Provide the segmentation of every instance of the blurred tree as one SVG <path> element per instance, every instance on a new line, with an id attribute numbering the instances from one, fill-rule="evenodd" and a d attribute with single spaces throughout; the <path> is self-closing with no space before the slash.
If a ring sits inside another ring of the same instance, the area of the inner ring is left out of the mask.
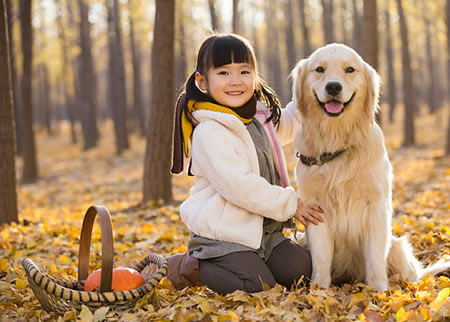
<path id="1" fill-rule="evenodd" d="M 23 124 L 23 166 L 22 181 L 26 183 L 36 182 L 38 176 L 38 172 L 36 152 L 35 141 L 33 126 L 32 99 L 32 57 L 33 37 L 31 20 L 32 22 L 32 0 L 20 0 L 21 24 L 23 61 L 22 86 L 23 108 L 22 114 Z"/>
<path id="2" fill-rule="evenodd" d="M 390 15 L 389 6 L 389 0 L 387 0 L 387 7 L 385 11 L 385 21 L 386 29 L 385 33 L 386 37 L 385 43 L 385 47 L 386 55 L 385 53 L 386 64 L 387 72 L 386 70 L 387 78 L 388 91 L 389 117 L 389 122 L 393 123 L 394 117 L 394 113 L 397 101 L 396 92 L 395 74 L 393 62 L 394 62 L 394 56 L 392 48 L 392 36 Z"/>
<path id="3" fill-rule="evenodd" d="M 284 6 L 284 13 L 287 20 L 285 24 L 286 46 L 287 46 L 286 50 L 287 54 L 288 66 L 288 70 L 291 71 L 295 65 L 297 60 L 296 48 L 295 44 L 294 25 L 295 27 L 293 16 L 292 0 L 286 0 Z"/>
<path id="4" fill-rule="evenodd" d="M 352 0 L 353 16 L 353 41 L 352 46 L 356 51 L 361 52 L 362 46 L 362 16 L 359 9 L 358 2 L 357 0 Z"/>
<path id="5" fill-rule="evenodd" d="M 41 63 L 36 67 L 37 89 L 38 89 L 36 102 L 37 108 L 35 109 L 37 112 L 36 119 L 39 120 L 40 125 L 46 128 L 48 136 L 52 134 L 51 119 L 51 102 L 50 98 L 51 92 L 48 69 L 47 64 Z"/>
<path id="6" fill-rule="evenodd" d="M 144 173 L 143 202 L 162 199 L 166 202 L 173 201 L 170 170 L 171 152 L 172 127 L 174 104 L 174 48 L 175 32 L 174 28 L 175 22 L 175 0 L 156 0 L 154 35 L 152 53 L 152 79 L 158 81 L 153 81 L 151 90 L 152 94 L 150 111 L 148 120 L 146 150 L 144 164 Z"/>
<path id="7" fill-rule="evenodd" d="M 209 9 L 210 13 L 211 21 L 211 27 L 213 31 L 219 31 L 219 22 L 215 7 L 215 0 L 208 0 Z M 180 4 L 181 5 L 182 5 L 181 1 Z"/>
<path id="8" fill-rule="evenodd" d="M 415 144 L 415 133 L 414 116 L 416 109 L 415 92 L 413 83 L 413 79 L 409 49 L 408 30 L 402 4 L 402 0 L 396 0 L 399 17 L 401 42 L 402 44 L 402 71 L 403 93 L 404 111 L 405 109 L 404 122 L 404 139 L 402 145 L 406 147 L 411 146 Z"/>
<path id="9" fill-rule="evenodd" d="M 239 1 L 240 0 L 233 0 L 233 7 L 232 26 L 232 32 L 238 34 L 241 32 L 240 20 Z"/>
<path id="10" fill-rule="evenodd" d="M 144 105 L 142 93 L 142 83 L 141 62 L 142 56 L 139 43 L 136 42 L 135 33 L 134 21 L 132 13 L 133 0 L 128 0 L 129 22 L 129 34 L 130 40 L 129 42 L 131 54 L 132 69 L 133 89 L 133 122 L 138 126 L 134 127 L 139 129 L 139 135 L 143 137 L 145 136 L 145 126 Z"/>
<path id="11" fill-rule="evenodd" d="M 118 0 L 106 0 L 106 7 L 108 15 L 108 36 L 109 58 L 109 66 L 108 70 L 109 74 L 108 80 L 109 90 L 109 104 L 111 108 L 116 142 L 116 151 L 119 155 L 125 150 L 129 148 L 129 144 L 127 124 L 127 107 L 125 70 L 121 36 L 120 19 L 119 7 Z"/>
<path id="12" fill-rule="evenodd" d="M 446 15 L 447 37 L 447 76 L 448 80 L 447 85 L 447 95 L 450 95 L 450 41 L 450 0 L 447 0 L 446 5 Z M 446 155 L 450 155 L 450 113 L 448 113 L 448 121 L 446 149 L 445 150 Z M 448 97 L 448 104 L 450 104 L 450 97 Z"/>
<path id="13" fill-rule="evenodd" d="M 334 5 L 333 0 L 322 0 L 323 16 L 323 27 L 325 44 L 331 43 L 335 41 L 334 29 L 333 16 L 333 9 Z"/>
<path id="14" fill-rule="evenodd" d="M 377 0 L 365 0 L 363 7 L 363 27 L 364 29 L 363 34 L 371 36 L 369 37 L 363 37 L 363 57 L 374 69 L 378 71 L 378 23 Z M 381 126 L 382 121 L 381 118 L 381 109 L 376 114 L 376 122 Z"/>
<path id="15" fill-rule="evenodd" d="M 346 24 L 347 19 L 347 15 L 348 7 L 347 9 L 348 1 L 349 0 L 340 0 L 340 19 L 339 23 L 341 31 L 341 42 L 349 46 L 351 46 L 350 39 L 348 32 L 347 23 Z"/>
<path id="16" fill-rule="evenodd" d="M 265 18 L 267 26 L 267 34 L 265 50 L 266 58 L 267 70 L 269 77 L 269 84 L 275 91 L 282 100 L 286 100 L 286 98 L 284 90 L 286 86 L 283 86 L 282 77 L 282 71 L 280 59 L 280 54 L 279 25 L 276 19 L 277 17 L 277 3 L 273 1 L 265 2 Z"/>
<path id="17" fill-rule="evenodd" d="M 425 33 L 425 52 L 429 79 L 427 95 L 426 96 L 426 103 L 428 104 L 430 112 L 433 113 L 438 109 L 439 88 L 437 83 L 435 67 L 435 61 L 433 57 L 433 47 L 431 29 L 431 24 L 430 20 L 427 16 L 430 11 L 425 9 L 427 8 L 423 8 L 422 13 L 422 18 L 424 23 Z M 429 2 L 422 2 L 422 6 L 426 6 Z"/>
<path id="18" fill-rule="evenodd" d="M 175 83 L 177 96 L 181 93 L 183 89 L 184 83 L 187 77 L 187 58 L 186 51 L 187 53 L 186 43 L 186 39 L 185 24 L 181 21 L 184 21 L 185 15 L 184 9 L 185 7 L 184 2 L 180 2 L 176 9 L 176 13 L 177 17 L 176 22 L 176 40 L 175 53 L 176 51 L 175 60 L 176 67 L 175 74 Z"/>
<path id="19" fill-rule="evenodd" d="M 23 129 L 21 116 L 22 96 L 20 90 L 21 88 L 18 75 L 16 68 L 16 58 L 14 52 L 13 24 L 14 23 L 12 1 L 7 0 L 6 3 L 7 10 L 8 30 L 9 50 L 11 78 L 11 83 L 12 87 L 14 112 L 15 121 L 16 149 L 16 153 L 21 156 L 23 152 L 22 144 L 23 146 Z"/>
<path id="20" fill-rule="evenodd" d="M 66 39 L 65 28 L 63 22 L 61 0 L 55 0 L 56 13 L 57 13 L 56 19 L 58 30 L 58 34 L 61 47 L 62 57 L 62 83 L 64 95 L 64 104 L 66 108 L 70 123 L 71 131 L 71 142 L 74 144 L 78 142 L 75 127 L 76 120 L 75 117 L 73 100 L 70 95 L 69 90 L 69 81 L 70 65 L 68 55 L 68 45 Z"/>
<path id="21" fill-rule="evenodd" d="M 15 173 L 15 144 L 14 121 L 13 99 L 11 95 L 12 89 L 10 71 L 8 34 L 7 11 L 5 0 L 0 0 L 0 149 L 2 153 L 0 160 L 0 224 L 18 221 L 17 206 L 16 178 Z"/>
<path id="22" fill-rule="evenodd" d="M 92 54 L 92 47 L 90 35 L 90 23 L 88 19 L 88 8 L 84 1 L 86 0 L 78 0 L 80 19 L 79 27 L 80 31 L 80 43 L 81 51 L 79 59 L 79 69 L 78 73 L 79 89 L 79 104 L 83 138 L 83 150 L 87 150 L 97 146 L 99 135 L 97 124 L 97 87 Z"/>
<path id="23" fill-rule="evenodd" d="M 309 30 L 308 24 L 306 20 L 305 7 L 305 0 L 300 0 L 298 2 L 297 1 L 300 13 L 301 24 L 303 39 L 303 53 L 304 57 L 308 57 L 312 52 L 312 48 Z"/>

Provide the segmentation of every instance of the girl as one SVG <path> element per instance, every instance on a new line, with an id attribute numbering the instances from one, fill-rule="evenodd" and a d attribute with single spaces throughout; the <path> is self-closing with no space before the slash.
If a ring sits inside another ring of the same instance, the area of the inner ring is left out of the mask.
<path id="1" fill-rule="evenodd" d="M 272 287 L 277 283 L 289 287 L 302 278 L 309 279 L 311 274 L 311 261 L 309 252 L 284 236 L 282 232 L 283 224 L 295 217 L 306 226 L 308 221 L 317 224 L 322 220 L 320 207 L 307 207 L 302 204 L 293 188 L 289 186 L 284 156 L 279 144 L 290 143 L 299 125 L 299 114 L 292 102 L 283 111 L 274 92 L 259 78 L 257 65 L 253 48 L 247 40 L 235 34 L 212 35 L 205 40 L 199 51 L 196 70 L 187 80 L 184 93 L 178 99 L 175 118 L 172 173 L 183 172 L 183 157 L 191 157 L 188 172 L 196 177 L 188 198 L 180 207 L 181 218 L 192 232 L 188 247 L 189 254 L 176 255 L 169 258 L 169 278 L 177 287 L 202 283 L 218 293 L 225 294 L 238 290 L 253 292 L 261 291 L 264 283 Z"/>

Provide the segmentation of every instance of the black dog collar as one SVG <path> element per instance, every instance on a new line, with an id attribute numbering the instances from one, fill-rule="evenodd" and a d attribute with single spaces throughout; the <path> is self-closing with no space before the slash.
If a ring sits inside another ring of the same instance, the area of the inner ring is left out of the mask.
<path id="1" fill-rule="evenodd" d="M 307 166 L 317 165 L 320 166 L 332 160 L 340 155 L 347 150 L 345 149 L 340 149 L 340 150 L 330 153 L 332 152 L 325 152 L 323 153 L 319 156 L 314 157 L 308 156 L 303 155 L 298 152 L 296 153 L 296 157 L 299 158 L 302 163 Z"/>

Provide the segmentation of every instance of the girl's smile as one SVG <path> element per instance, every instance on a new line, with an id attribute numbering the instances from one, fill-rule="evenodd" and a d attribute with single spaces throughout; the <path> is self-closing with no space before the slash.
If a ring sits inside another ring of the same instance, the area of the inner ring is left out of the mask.
<path id="1" fill-rule="evenodd" d="M 213 67 L 208 70 L 206 77 L 198 73 L 198 84 L 201 90 L 206 90 L 211 97 L 220 104 L 234 108 L 240 107 L 246 103 L 253 95 L 255 88 L 255 77 L 254 70 L 250 64 L 246 63 L 231 63 L 215 68 Z"/>

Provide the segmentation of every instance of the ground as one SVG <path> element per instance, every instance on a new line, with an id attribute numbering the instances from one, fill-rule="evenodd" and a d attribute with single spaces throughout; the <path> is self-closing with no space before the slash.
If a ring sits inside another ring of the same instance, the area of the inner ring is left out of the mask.
<path id="1" fill-rule="evenodd" d="M 39 133 L 37 141 L 40 179 L 36 184 L 18 186 L 19 223 L 0 226 L 0 321 L 20 320 L 24 321 L 43 320 L 71 321 L 79 319 L 88 321 L 115 320 L 135 321 L 146 320 L 205 320 L 209 321 L 246 320 L 321 320 L 325 321 L 344 320 L 400 321 L 445 320 L 450 318 L 450 280 L 447 274 L 438 277 L 428 276 L 418 283 L 399 280 L 397 276 L 391 277 L 389 291 L 379 292 L 362 283 L 326 289 L 299 286 L 291 290 L 278 286 L 256 294 L 236 292 L 227 296 L 220 296 L 203 287 L 189 288 L 179 291 L 174 290 L 169 281 L 164 279 L 156 290 L 143 297 L 134 308 L 127 311 L 102 310 L 92 313 L 84 309 L 80 313 L 68 312 L 62 316 L 44 311 L 28 285 L 21 263 L 22 258 L 29 257 L 44 271 L 57 279 L 76 280 L 77 275 L 79 236 L 84 213 L 91 204 L 104 205 L 111 211 L 114 232 L 115 266 L 129 266 L 153 252 L 165 256 L 185 251 L 189 233 L 179 217 L 178 206 L 187 196 L 193 179 L 182 176 L 173 177 L 175 203 L 169 204 L 159 201 L 141 204 L 144 140 L 133 136 L 131 142 L 132 148 L 121 156 L 116 156 L 110 124 L 102 124 L 103 135 L 99 147 L 87 152 L 80 152 L 80 145 L 70 145 L 67 126 L 60 127 L 59 134 L 52 137 Z M 398 236 L 407 235 L 414 248 L 416 256 L 425 264 L 433 263 L 442 258 L 450 260 L 450 158 L 443 155 L 447 114 L 443 111 L 433 116 L 423 114 L 416 119 L 417 147 L 401 148 L 401 119 L 392 125 L 385 122 L 384 129 L 389 155 L 393 164 L 395 177 L 393 191 L 394 206 L 393 233 Z M 93 246 L 91 250 L 91 269 L 99 268 L 101 256 L 100 230 L 96 223 L 93 235 Z M 289 146 L 286 151 L 291 178 L 296 159 L 292 150 Z M 17 159 L 17 170 L 21 173 L 21 161 Z"/>

